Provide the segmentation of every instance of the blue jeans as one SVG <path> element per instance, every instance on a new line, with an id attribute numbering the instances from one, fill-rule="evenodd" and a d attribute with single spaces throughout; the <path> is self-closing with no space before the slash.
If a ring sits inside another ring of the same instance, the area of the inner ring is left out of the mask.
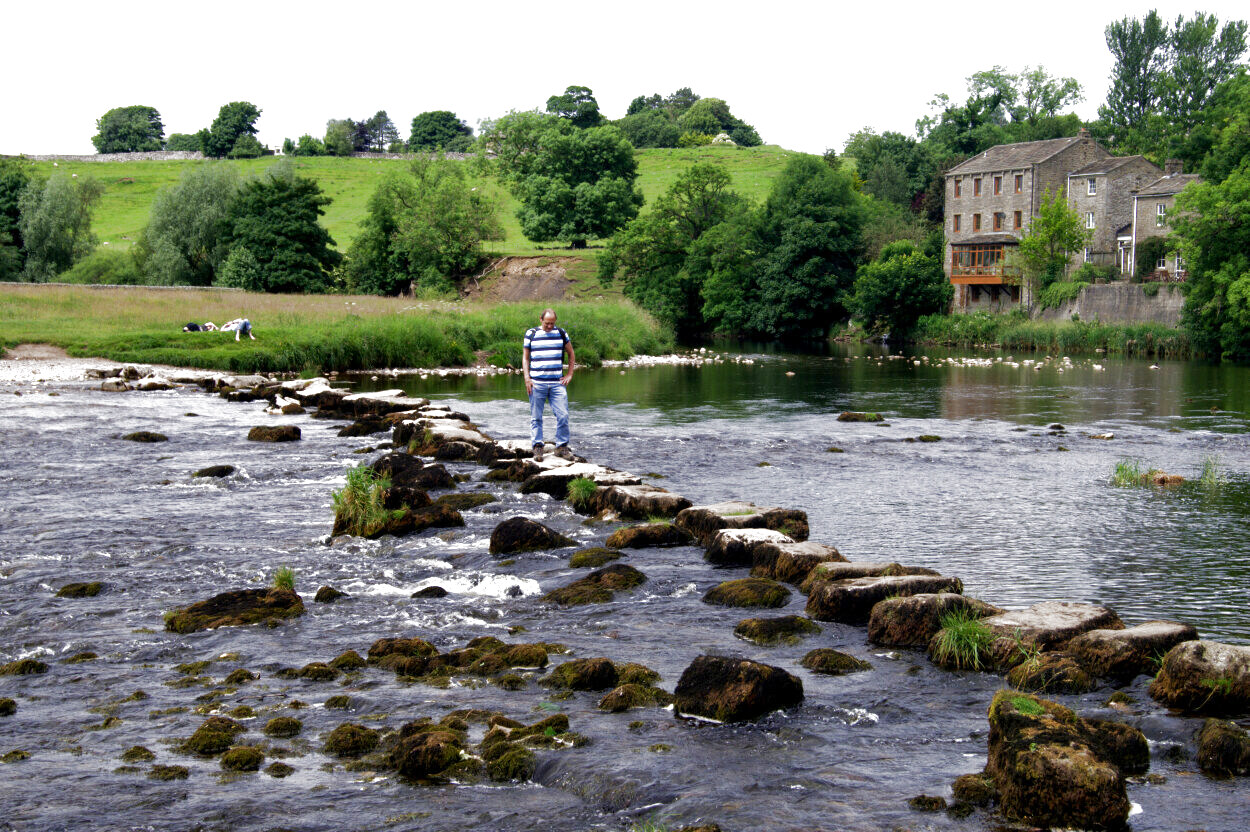
<path id="1" fill-rule="evenodd" d="M 549 401 L 556 420 L 555 441 L 557 445 L 568 445 L 570 438 L 568 397 L 566 388 L 558 382 L 541 382 L 535 381 L 533 385 L 533 393 L 529 396 L 531 415 L 531 446 L 543 444 L 543 420 L 544 404 Z"/>

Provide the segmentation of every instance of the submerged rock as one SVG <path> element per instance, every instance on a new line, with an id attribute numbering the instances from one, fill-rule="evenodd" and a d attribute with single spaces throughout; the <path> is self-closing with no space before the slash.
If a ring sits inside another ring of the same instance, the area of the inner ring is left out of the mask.
<path id="1" fill-rule="evenodd" d="M 771 580 L 758 578 L 746 578 L 723 582 L 709 590 L 703 597 L 704 603 L 732 607 L 755 607 L 778 608 L 786 605 L 790 597 L 790 590 L 783 585 Z"/>
<path id="2" fill-rule="evenodd" d="M 942 616 L 955 611 L 963 611 L 972 617 L 981 618 L 1003 612 L 1003 610 L 981 601 L 953 593 L 922 593 L 916 595 L 888 598 L 879 602 L 872 607 L 868 624 L 868 638 L 872 643 L 883 646 L 924 647 L 939 630 Z"/>
<path id="3" fill-rule="evenodd" d="M 596 568 L 622 557 L 621 553 L 617 550 L 601 547 L 591 547 L 574 553 L 570 558 L 569 563 L 570 568 Z"/>
<path id="4" fill-rule="evenodd" d="M 276 425 L 274 426 L 257 426 L 250 429 L 247 436 L 248 441 L 265 442 L 287 442 L 300 440 L 302 435 L 299 427 L 294 425 Z"/>
<path id="5" fill-rule="evenodd" d="M 230 771 L 252 772 L 258 771 L 265 758 L 263 752 L 258 748 L 251 746 L 236 746 L 227 750 L 220 759 L 220 768 Z"/>
<path id="6" fill-rule="evenodd" d="M 56 597 L 67 598 L 75 598 L 96 597 L 101 591 L 104 585 L 100 582 L 82 582 L 70 583 L 63 586 L 56 592 Z"/>
<path id="7" fill-rule="evenodd" d="M 753 566 L 756 562 L 756 551 L 766 544 L 792 544 L 796 542 L 783 533 L 768 528 L 745 528 L 743 529 L 723 529 L 715 532 L 707 546 L 704 559 L 711 563 L 724 566 Z"/>
<path id="8" fill-rule="evenodd" d="M 1151 621 L 1122 630 L 1102 629 L 1088 631 L 1070 640 L 1064 648 L 1073 654 L 1088 671 L 1096 676 L 1126 683 L 1143 674 L 1151 675 L 1155 672 L 1157 657 L 1164 654 L 1177 644 L 1198 639 L 1198 632 L 1192 625 L 1168 621 Z"/>
<path id="9" fill-rule="evenodd" d="M 802 681 L 780 668 L 749 660 L 703 655 L 696 658 L 684 671 L 676 687 L 674 706 L 674 715 L 694 715 L 726 722 L 734 722 L 752 720 L 776 710 L 801 704 L 803 697 Z"/>
<path id="10" fill-rule="evenodd" d="M 323 752 L 334 756 L 352 758 L 362 756 L 374 750 L 378 745 L 380 737 L 377 731 L 355 723 L 343 723 L 331 731 L 327 737 L 323 746 Z"/>
<path id="11" fill-rule="evenodd" d="M 447 494 L 440 496 L 435 503 L 459 511 L 465 511 L 498 501 L 495 495 L 484 492 L 473 492 L 469 493 Z"/>
<path id="12" fill-rule="evenodd" d="M 809 619 L 801 616 L 792 615 L 769 618 L 750 618 L 739 621 L 734 630 L 734 635 L 760 645 L 772 645 L 780 643 L 794 644 L 804 637 L 820 632 L 820 627 Z"/>
<path id="13" fill-rule="evenodd" d="M 544 596 L 545 601 L 570 606 L 611 601 L 616 591 L 630 589 L 639 585 L 646 581 L 646 576 L 634 567 L 624 564 L 613 564 L 596 571 L 563 587 L 551 591 Z"/>
<path id="14" fill-rule="evenodd" d="M 276 717 L 269 720 L 263 728 L 263 733 L 267 736 L 275 738 L 288 738 L 296 736 L 302 731 L 303 725 L 301 720 L 291 717 Z"/>
<path id="15" fill-rule="evenodd" d="M 1148 689 L 1151 697 L 1170 707 L 1193 713 L 1240 714 L 1250 712 L 1250 647 L 1201 640 L 1184 642 L 1172 648 L 1165 656 L 1158 673 Z"/>
<path id="16" fill-rule="evenodd" d="M 877 422 L 883 422 L 884 418 L 881 414 L 873 412 L 855 412 L 847 411 L 839 414 L 838 421 L 843 422 L 866 422 L 870 423 Z"/>
<path id="17" fill-rule="evenodd" d="M 859 578 L 835 581 L 821 581 L 814 584 L 809 594 L 806 609 L 808 616 L 820 621 L 834 621 L 851 624 L 864 624 L 868 622 L 873 607 L 881 601 L 894 596 L 906 596 L 919 594 L 948 592 L 958 594 L 962 593 L 962 582 L 957 578 L 921 575 L 902 575 Z"/>
<path id="18" fill-rule="evenodd" d="M 247 731 L 242 724 L 230 718 L 218 716 L 211 716 L 204 721 L 181 746 L 182 752 L 202 756 L 214 756 L 225 751 L 233 745 L 236 736 Z"/>
<path id="19" fill-rule="evenodd" d="M 239 626 L 300 616 L 305 610 L 300 596 L 290 590 L 272 588 L 229 591 L 167 614 L 165 629 L 184 634 L 226 626 Z"/>
<path id="20" fill-rule="evenodd" d="M 1199 767 L 1206 774 L 1218 777 L 1226 777 L 1250 774 L 1250 736 L 1245 729 L 1231 722 L 1208 718 L 1197 734 L 1197 759 Z"/>
<path id="21" fill-rule="evenodd" d="M 233 474 L 236 470 L 235 466 L 226 464 L 220 464 L 206 467 L 195 471 L 192 475 L 193 478 L 224 478 Z"/>
<path id="22" fill-rule="evenodd" d="M 512 517 L 499 524 L 491 534 L 489 552 L 494 555 L 546 550 L 576 545 L 575 541 L 560 534 L 546 526 L 524 517 Z"/>
<path id="23" fill-rule="evenodd" d="M 440 586 L 435 585 L 429 586 L 417 591 L 413 592 L 410 597 L 414 599 L 441 598 L 449 595 L 449 591 Z"/>
<path id="24" fill-rule="evenodd" d="M 691 542 L 691 536 L 680 528 L 670 523 L 652 523 L 618 529 L 609 536 L 605 542 L 606 547 L 613 549 L 661 547 L 685 545 Z"/>
<path id="25" fill-rule="evenodd" d="M 872 665 L 868 662 L 856 658 L 848 654 L 829 648 L 818 648 L 807 653 L 800 662 L 802 666 L 812 671 L 828 675 L 844 675 L 873 669 Z"/>
<path id="26" fill-rule="evenodd" d="M 0 698 L 0 716 L 11 716 L 17 712 L 17 704 L 15 700 L 11 698 L 6 697 L 4 698 Z"/>
<path id="27" fill-rule="evenodd" d="M 648 685 L 633 683 L 625 683 L 615 688 L 602 698 L 598 704 L 599 710 L 610 712 L 621 712 L 636 707 L 659 706 L 665 706 L 672 703 L 674 696 L 661 689 Z"/>
<path id="28" fill-rule="evenodd" d="M 354 422 L 338 431 L 337 436 L 342 437 L 361 437 L 383 432 L 389 430 L 390 426 L 379 418 L 366 418 Z"/>
<path id="29" fill-rule="evenodd" d="M 29 675 L 46 673 L 49 666 L 45 663 L 35 659 L 27 658 L 10 662 L 0 666 L 0 676 Z"/>
<path id="30" fill-rule="evenodd" d="M 730 501 L 720 503 L 686 508 L 676 515 L 673 523 L 688 532 L 704 546 L 709 544 L 717 531 L 730 528 L 765 528 L 781 532 L 795 541 L 806 540 L 809 532 L 806 513 L 800 510 L 779 508 L 758 507 L 751 503 L 740 501 Z"/>

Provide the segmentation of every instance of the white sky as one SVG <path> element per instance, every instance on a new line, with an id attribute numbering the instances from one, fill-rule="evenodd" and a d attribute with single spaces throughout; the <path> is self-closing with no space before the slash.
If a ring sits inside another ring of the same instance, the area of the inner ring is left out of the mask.
<path id="1" fill-rule="evenodd" d="M 119 4 L 53 2 L 10 4 L 4 12 L 0 73 L 6 87 L 0 154 L 91 154 L 96 119 L 112 107 L 142 104 L 159 109 L 167 134 L 207 127 L 225 102 L 247 100 L 262 108 L 258 139 L 273 148 L 306 132 L 320 137 L 328 118 L 365 118 L 384 108 L 406 140 L 413 116 L 427 110 L 450 109 L 471 125 L 514 109 L 543 108 L 547 97 L 575 84 L 592 88 L 605 117 L 620 118 L 632 97 L 689 86 L 700 96 L 725 98 L 736 116 L 755 126 L 765 142 L 812 153 L 843 145 L 850 133 L 866 126 L 909 134 L 938 91 L 962 102 L 968 74 L 999 64 L 1011 72 L 1041 63 L 1054 75 L 1076 77 L 1086 91 L 1077 113 L 1091 119 L 1105 96 L 1111 63 L 1102 32 L 1108 22 L 1157 8 L 1166 20 L 1198 10 L 1216 13 L 1221 21 L 1250 17 L 1246 4 L 1221 0 L 1202 5 L 1054 0 L 1048 3 L 854 2 L 697 2 L 637 0 L 621 3 L 472 0 L 432 3 L 254 2 L 173 3 L 141 0 Z"/>

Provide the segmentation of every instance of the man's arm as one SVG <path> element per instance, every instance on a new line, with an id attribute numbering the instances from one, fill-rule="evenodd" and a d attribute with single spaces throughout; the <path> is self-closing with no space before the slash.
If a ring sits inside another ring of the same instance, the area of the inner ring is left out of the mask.
<path id="1" fill-rule="evenodd" d="M 575 354 L 570 340 L 565 345 L 565 352 L 568 357 L 568 369 L 566 374 L 561 381 L 562 385 L 567 386 L 570 382 L 575 370 Z"/>
<path id="2" fill-rule="evenodd" d="M 533 381 L 530 375 L 530 347 L 523 347 L 523 357 L 522 361 L 523 367 L 523 375 L 527 391 L 527 395 L 532 395 L 533 391 Z"/>

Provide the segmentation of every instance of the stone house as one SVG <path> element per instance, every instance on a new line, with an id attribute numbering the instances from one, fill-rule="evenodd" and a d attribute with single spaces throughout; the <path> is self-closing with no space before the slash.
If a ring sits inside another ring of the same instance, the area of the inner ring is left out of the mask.
<path id="1" fill-rule="evenodd" d="M 1134 207 L 1134 192 L 1159 178 L 1164 172 L 1140 155 L 1103 158 L 1068 174 L 1066 187 L 1069 203 L 1082 219 L 1092 237 L 1074 265 L 1086 263 L 1115 267 L 1120 273 L 1129 273 L 1132 256 L 1132 234 Z"/>
<path id="2" fill-rule="evenodd" d="M 1039 213 L 1043 195 L 1066 189 L 1069 174 L 1112 158 L 1110 153 L 1096 143 L 1084 128 L 1075 137 L 1001 145 L 989 149 L 949 170 L 945 176 L 945 197 L 946 275 L 956 287 L 954 306 L 960 311 L 999 310 L 1019 303 L 1021 288 L 1008 264 L 1009 254 L 1017 245 L 1031 219 Z"/>
<path id="3" fill-rule="evenodd" d="M 1172 230 L 1167 219 L 1174 209 L 1176 196 L 1188 185 L 1202 181 L 1199 175 L 1183 173 L 1179 162 L 1169 161 L 1164 175 L 1133 191 L 1132 226 L 1131 230 L 1132 248 L 1129 266 L 1125 271 L 1131 273 L 1138 258 L 1138 247 L 1149 238 L 1167 236 Z M 1167 282 L 1183 281 L 1187 273 L 1179 253 L 1158 257 L 1155 265 L 1155 279 Z"/>

